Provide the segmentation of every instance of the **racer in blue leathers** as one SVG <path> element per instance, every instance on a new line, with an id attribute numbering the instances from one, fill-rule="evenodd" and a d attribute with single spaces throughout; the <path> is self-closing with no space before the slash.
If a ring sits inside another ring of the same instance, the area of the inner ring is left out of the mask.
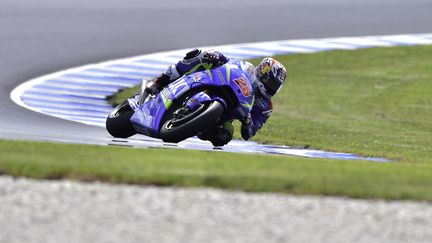
<path id="1" fill-rule="evenodd" d="M 163 73 L 154 79 L 149 81 L 147 87 L 148 92 L 153 93 L 157 92 L 170 83 L 184 75 L 210 68 L 218 67 L 228 62 L 233 62 L 239 65 L 244 73 L 252 83 L 252 86 L 254 90 L 255 98 L 252 110 L 241 121 L 241 135 L 243 139 L 247 140 L 254 136 L 259 129 L 263 126 L 272 113 L 272 103 L 271 98 L 281 89 L 286 77 L 286 69 L 281 63 L 272 58 L 264 58 L 260 64 L 255 67 L 251 63 L 234 59 L 229 59 L 220 52 L 211 50 L 205 51 L 196 49 L 187 53 L 185 57 L 176 64 L 172 65 Z M 199 139 L 211 141 L 214 146 L 222 146 L 232 140 L 234 129 L 232 125 L 232 121 L 228 121 L 220 126 L 198 134 Z"/>

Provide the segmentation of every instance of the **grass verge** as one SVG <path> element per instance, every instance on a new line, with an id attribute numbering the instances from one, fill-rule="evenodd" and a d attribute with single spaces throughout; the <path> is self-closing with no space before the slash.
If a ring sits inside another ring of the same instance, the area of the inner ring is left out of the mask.
<path id="1" fill-rule="evenodd" d="M 283 156 L 272 156 L 193 151 L 170 149 L 140 149 L 116 147 L 77 145 L 35 142 L 5 141 L 0 139 L 0 172 L 18 176 L 49 179 L 99 180 L 108 182 L 161 185 L 166 186 L 204 186 L 259 192 L 282 192 L 298 194 L 336 195 L 363 198 L 407 199 L 432 200 L 432 171 L 429 165 L 394 163 L 383 164 L 366 161 L 344 161 Z"/>

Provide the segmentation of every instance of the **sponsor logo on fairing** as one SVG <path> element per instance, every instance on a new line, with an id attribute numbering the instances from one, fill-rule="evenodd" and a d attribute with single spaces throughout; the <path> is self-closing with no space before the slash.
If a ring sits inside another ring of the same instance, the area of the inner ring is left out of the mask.
<path id="1" fill-rule="evenodd" d="M 225 80 L 224 76 L 221 71 L 222 70 L 218 69 L 217 72 L 219 78 L 222 83 L 225 84 Z"/>
<path id="2" fill-rule="evenodd" d="M 188 86 L 188 84 L 182 80 L 179 80 L 175 82 L 168 85 L 169 90 L 174 94 L 172 95 L 177 95 L 178 91 L 179 92 Z"/>
<path id="3" fill-rule="evenodd" d="M 251 95 L 251 91 L 247 82 L 245 78 L 244 77 L 240 77 L 240 78 L 233 80 L 240 89 L 244 97 L 249 97 Z"/>
<path id="4" fill-rule="evenodd" d="M 170 96 L 169 91 L 167 89 L 163 89 L 161 92 L 161 94 L 162 100 L 166 100 L 171 99 Z"/>
<path id="5" fill-rule="evenodd" d="M 171 106 L 172 102 L 168 89 L 163 89 L 161 92 L 161 97 L 164 104 L 167 110 L 170 106 Z"/>

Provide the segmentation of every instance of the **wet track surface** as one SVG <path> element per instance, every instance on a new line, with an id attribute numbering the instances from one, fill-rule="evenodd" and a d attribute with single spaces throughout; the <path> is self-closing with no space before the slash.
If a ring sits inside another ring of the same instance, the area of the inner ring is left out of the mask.
<path id="1" fill-rule="evenodd" d="M 25 80 L 63 69 L 106 60 L 160 51 L 207 45 L 285 39 L 341 36 L 430 32 L 432 2 L 428 1 L 364 1 L 360 4 L 355 1 L 275 1 L 270 3 L 259 1 L 217 1 L 210 9 L 205 2 L 195 0 L 184 3 L 163 1 L 149 2 L 136 0 L 119 3 L 108 3 L 104 1 L 63 1 L 45 0 L 25 3 L 7 0 L 1 2 L 0 15 L 0 114 L 0 138 L 66 141 L 93 143 L 111 139 L 104 129 L 71 122 L 35 113 L 19 107 L 9 99 L 10 91 Z"/>

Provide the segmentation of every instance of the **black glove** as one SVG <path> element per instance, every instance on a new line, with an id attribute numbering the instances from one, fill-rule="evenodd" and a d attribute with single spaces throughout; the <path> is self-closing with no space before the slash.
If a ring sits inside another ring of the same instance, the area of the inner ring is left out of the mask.
<path id="1" fill-rule="evenodd" d="M 222 64 L 219 54 L 215 52 L 211 51 L 206 51 L 203 55 L 202 59 L 201 59 L 203 63 L 212 64 L 214 66 L 221 66 Z"/>
<path id="2" fill-rule="evenodd" d="M 244 140 L 248 140 L 249 138 L 253 136 L 252 128 L 253 123 L 252 122 L 251 114 L 249 113 L 247 116 L 240 120 L 242 124 L 241 127 L 241 135 Z"/>
<path id="3" fill-rule="evenodd" d="M 165 74 L 167 73 L 162 73 L 157 77 L 149 81 L 148 82 L 145 89 L 148 93 L 153 95 L 155 94 L 162 89 L 169 83 L 170 79 L 169 75 Z"/>

